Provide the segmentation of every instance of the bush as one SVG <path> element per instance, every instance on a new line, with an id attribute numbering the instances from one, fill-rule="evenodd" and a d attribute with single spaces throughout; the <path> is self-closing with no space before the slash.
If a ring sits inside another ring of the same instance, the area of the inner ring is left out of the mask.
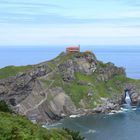
<path id="1" fill-rule="evenodd" d="M 65 130 L 68 134 L 72 136 L 73 140 L 83 140 L 86 139 L 79 134 L 81 133 L 77 131 L 73 131 L 66 128 L 63 128 L 63 130 Z"/>
<path id="2" fill-rule="evenodd" d="M 0 111 L 3 112 L 7 112 L 12 113 L 12 111 L 8 106 L 5 101 L 1 100 L 0 103 Z"/>
<path id="3" fill-rule="evenodd" d="M 66 130 L 60 129 L 50 129 L 42 128 L 40 125 L 34 124 L 29 120 L 25 117 L 19 115 L 7 113 L 1 112 L 0 115 L 0 140 L 82 140 L 80 139 L 72 139 L 72 136 L 65 131 Z"/>

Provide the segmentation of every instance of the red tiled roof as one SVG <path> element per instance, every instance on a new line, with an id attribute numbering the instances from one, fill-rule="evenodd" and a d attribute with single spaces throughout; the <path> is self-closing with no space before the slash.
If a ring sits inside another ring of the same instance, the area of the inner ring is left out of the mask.
<path id="1" fill-rule="evenodd" d="M 79 50 L 81 48 L 72 46 L 71 47 L 67 47 L 67 49 L 75 49 L 73 50 L 78 49 Z"/>
<path id="2" fill-rule="evenodd" d="M 71 47 L 67 47 L 67 49 L 79 49 L 79 47 L 75 46 L 69 46 Z"/>

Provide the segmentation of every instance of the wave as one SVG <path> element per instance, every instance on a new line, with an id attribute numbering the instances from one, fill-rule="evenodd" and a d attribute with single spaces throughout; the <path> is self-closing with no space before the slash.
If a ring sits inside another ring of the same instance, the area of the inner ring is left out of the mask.
<path id="1" fill-rule="evenodd" d="M 86 132 L 84 133 L 89 134 L 97 133 L 96 132 L 96 130 L 90 129 Z"/>
<path id="2" fill-rule="evenodd" d="M 135 106 L 131 106 L 131 108 L 129 108 L 121 107 L 120 110 L 113 110 L 109 113 L 107 114 L 110 115 L 111 115 L 119 113 L 123 113 L 132 111 L 136 111 L 137 109 L 137 107 Z"/>
<path id="3" fill-rule="evenodd" d="M 57 126 L 63 124 L 59 122 L 57 123 L 56 123 L 48 125 L 42 125 L 42 127 L 46 128 L 57 127 Z"/>
<path id="4" fill-rule="evenodd" d="M 73 118 L 81 117 L 81 114 L 77 114 L 79 115 L 71 115 L 68 117 Z"/>

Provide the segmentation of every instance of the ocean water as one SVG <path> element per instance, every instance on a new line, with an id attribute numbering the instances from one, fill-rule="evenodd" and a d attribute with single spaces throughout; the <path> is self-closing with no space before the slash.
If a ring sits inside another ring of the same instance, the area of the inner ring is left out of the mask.
<path id="1" fill-rule="evenodd" d="M 81 49 L 83 51 L 88 49 L 93 51 L 98 59 L 105 62 L 112 62 L 117 66 L 124 67 L 126 70 L 127 76 L 133 78 L 140 79 L 140 46 L 108 46 L 110 47 L 104 46 L 106 47 L 100 46 L 82 46 Z M 37 46 L 33 47 L 0 47 L 0 68 L 10 65 L 14 65 L 18 66 L 22 65 L 35 64 L 48 60 L 52 59 L 62 52 L 65 51 L 65 46 L 54 46 L 48 47 L 41 46 Z"/>
<path id="2" fill-rule="evenodd" d="M 87 140 L 140 140 L 140 109 L 136 108 L 138 109 L 126 109 L 123 111 L 116 114 L 110 115 L 95 115 L 87 116 L 76 118 L 70 118 L 64 119 L 55 124 L 48 126 L 49 128 L 60 127 L 60 128 L 65 127 L 73 130 L 80 131 L 80 132 L 86 139 Z M 85 46 L 81 47 L 82 51 L 89 49 L 93 51 L 98 59 L 104 62 L 112 62 L 117 66 L 124 67 L 126 70 L 127 76 L 133 78 L 140 79 L 140 46 L 112 46 L 108 47 L 96 46 Z M 4 67 L 8 65 L 17 65 L 17 66 L 21 65 L 36 64 L 44 61 L 49 60 L 55 57 L 60 53 L 65 50 L 65 47 L 53 47 L 55 46 L 49 47 L 39 47 L 35 46 L 37 47 L 21 47 L 17 48 L 9 47 L 3 48 L 5 47 L 0 47 L 0 68 Z"/>
<path id="3" fill-rule="evenodd" d="M 82 133 L 80 134 L 86 138 L 86 140 L 140 140 L 140 111 L 139 109 L 136 109 L 132 110 L 126 110 L 122 112 L 116 114 L 110 115 L 95 115 L 85 116 L 77 118 L 69 118 L 62 120 L 58 123 L 46 127 L 51 128 L 55 128 L 53 127 L 62 128 L 68 128 L 72 130 L 79 131 Z"/>

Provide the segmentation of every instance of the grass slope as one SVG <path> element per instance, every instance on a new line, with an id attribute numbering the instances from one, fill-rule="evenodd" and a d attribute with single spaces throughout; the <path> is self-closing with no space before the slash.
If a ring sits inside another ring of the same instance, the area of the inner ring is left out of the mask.
<path id="1" fill-rule="evenodd" d="M 2 79 L 7 78 L 11 76 L 15 76 L 16 74 L 20 72 L 24 72 L 33 68 L 31 67 L 33 66 L 29 65 L 27 66 L 8 66 L 1 69 L 0 70 L 0 79 Z"/>
<path id="2" fill-rule="evenodd" d="M 2 111 L 0 114 L 0 140 L 72 140 L 72 137 L 65 131 L 61 129 L 51 129 L 49 130 L 41 127 L 41 126 L 33 124 L 27 119 L 24 117 L 23 117 L 16 115 L 12 115 L 8 113 L 4 113 Z"/>

